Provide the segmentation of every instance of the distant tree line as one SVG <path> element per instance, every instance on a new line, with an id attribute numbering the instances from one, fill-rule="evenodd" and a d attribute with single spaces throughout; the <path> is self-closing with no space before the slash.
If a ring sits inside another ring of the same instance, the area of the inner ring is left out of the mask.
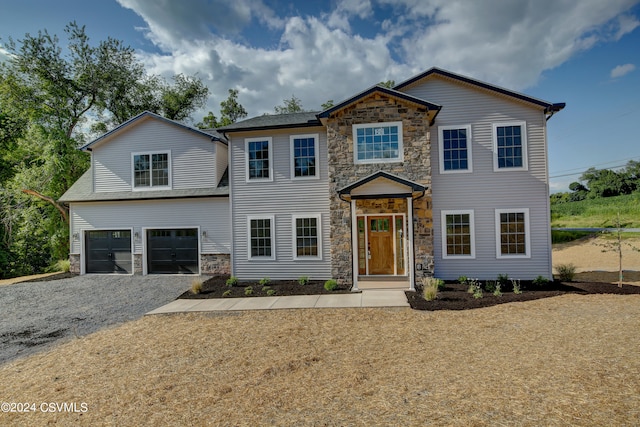
<path id="1" fill-rule="evenodd" d="M 627 163 L 626 167 L 616 171 L 609 169 L 602 169 L 590 168 L 582 174 L 578 182 L 572 182 L 569 186 L 570 192 L 558 193 L 551 195 L 551 203 L 561 203 L 589 199 L 610 197 L 630 194 L 640 190 L 640 162 L 631 160 Z"/>

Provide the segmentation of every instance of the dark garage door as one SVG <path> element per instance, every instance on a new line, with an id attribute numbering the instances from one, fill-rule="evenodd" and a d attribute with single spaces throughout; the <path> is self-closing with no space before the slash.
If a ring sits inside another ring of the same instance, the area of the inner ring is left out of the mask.
<path id="1" fill-rule="evenodd" d="M 109 273 L 130 274 L 132 271 L 131 246 L 131 232 L 128 230 L 103 230 L 99 231 L 86 231 L 85 236 L 86 260 L 86 273 Z"/>
<path id="2" fill-rule="evenodd" d="M 198 274 L 198 236 L 197 229 L 153 229 L 147 231 L 147 268 L 149 274 L 174 274 L 178 273 L 189 274 Z"/>

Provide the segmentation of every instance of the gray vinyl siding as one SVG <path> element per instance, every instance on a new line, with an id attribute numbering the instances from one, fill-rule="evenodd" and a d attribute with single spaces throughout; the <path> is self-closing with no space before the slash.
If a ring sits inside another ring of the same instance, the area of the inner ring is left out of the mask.
<path id="1" fill-rule="evenodd" d="M 228 162 L 228 146 L 221 144 L 217 144 L 216 149 L 216 170 L 215 168 L 216 176 L 216 184 L 219 183 L 224 173 L 227 168 Z"/>
<path id="2" fill-rule="evenodd" d="M 330 247 L 329 195 L 326 134 L 323 128 L 305 128 L 300 130 L 282 131 L 250 132 L 230 135 L 231 164 L 230 168 L 233 233 L 233 274 L 242 279 L 259 279 L 267 276 L 273 279 L 295 279 L 301 276 L 308 276 L 312 279 L 327 279 L 331 277 Z M 319 179 L 292 180 L 290 169 L 290 135 L 311 134 L 319 134 Z M 295 247 L 293 241 L 292 216 L 297 214 L 321 215 L 322 252 L 322 260 L 293 260 L 293 254 Z M 273 181 L 246 183 L 245 138 L 271 137 L 273 146 Z M 275 216 L 275 260 L 248 260 L 248 216 Z"/>
<path id="3" fill-rule="evenodd" d="M 163 121 L 147 117 L 94 146 L 92 153 L 94 176 L 94 192 L 130 191 L 132 187 L 132 153 L 171 151 L 171 179 L 172 189 L 182 189 L 215 187 L 225 168 L 227 159 L 225 148 L 222 149 L 221 158 L 216 159 L 216 152 L 223 144 L 211 141 L 209 137 L 195 133 Z M 217 172 L 221 166 L 223 171 Z"/>
<path id="4" fill-rule="evenodd" d="M 143 237 L 143 228 L 166 228 L 199 227 L 201 232 L 207 231 L 207 237 L 199 236 L 202 254 L 229 254 L 231 237 L 230 226 L 229 201 L 226 197 L 215 198 L 162 200 L 131 201 L 123 202 L 87 202 L 70 204 L 70 214 L 71 236 L 77 233 L 82 236 L 82 231 L 96 229 L 133 229 L 133 233 L 137 232 Z M 71 243 L 71 253 L 80 254 L 82 238 L 75 240 L 72 236 Z M 134 239 L 134 253 L 143 253 L 143 238 Z"/>
<path id="5" fill-rule="evenodd" d="M 502 96 L 491 94 L 472 86 L 451 82 L 439 76 L 405 90 L 410 94 L 443 106 L 431 130 L 431 151 L 434 234 L 435 276 L 447 279 L 454 279 L 461 275 L 486 279 L 495 278 L 497 274 L 507 274 L 512 277 L 522 279 L 531 279 L 539 275 L 550 277 L 551 273 L 549 209 L 545 117 L 541 108 Z M 531 259 L 497 259 L 496 251 L 495 209 L 515 209 L 530 208 L 530 225 Z M 526 121 L 528 164 L 528 171 L 493 171 L 493 122 Z M 473 209 L 475 217 L 476 259 L 442 259 L 441 210 Z M 472 129 L 472 151 L 473 173 L 440 174 L 439 166 L 439 137 L 438 126 L 470 124 Z"/>

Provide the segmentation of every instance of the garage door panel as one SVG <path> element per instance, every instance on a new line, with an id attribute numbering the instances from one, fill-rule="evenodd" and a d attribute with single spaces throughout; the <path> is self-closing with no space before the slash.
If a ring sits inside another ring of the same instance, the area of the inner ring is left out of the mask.
<path id="1" fill-rule="evenodd" d="M 86 273 L 107 273 L 130 274 L 132 271 L 131 248 L 131 232 L 128 230 L 94 230 L 85 232 Z"/>
<path id="2" fill-rule="evenodd" d="M 156 229 L 158 230 L 147 230 L 147 260 L 148 272 L 151 274 L 199 274 L 198 262 L 199 254 L 198 249 L 199 245 L 197 229 Z"/>

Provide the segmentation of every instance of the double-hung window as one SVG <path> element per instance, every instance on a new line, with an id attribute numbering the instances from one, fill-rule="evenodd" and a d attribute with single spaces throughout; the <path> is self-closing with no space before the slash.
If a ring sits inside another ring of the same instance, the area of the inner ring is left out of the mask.
<path id="1" fill-rule="evenodd" d="M 248 219 L 248 228 L 249 244 L 248 259 L 258 259 L 275 260 L 275 241 L 274 226 L 275 220 L 273 216 L 250 216 Z"/>
<path id="2" fill-rule="evenodd" d="M 294 248 L 293 259 L 319 259 L 322 257 L 321 238 L 321 215 L 293 215 L 293 246 Z"/>
<path id="3" fill-rule="evenodd" d="M 496 231 L 496 248 L 497 258 L 511 258 L 515 257 L 524 258 L 530 258 L 530 244 L 529 209 L 496 209 L 495 213 Z"/>
<path id="4" fill-rule="evenodd" d="M 439 126 L 439 144 L 440 166 L 440 173 L 453 173 L 472 172 L 471 143 L 471 125 L 464 125 L 462 126 Z"/>
<path id="5" fill-rule="evenodd" d="M 132 160 L 133 190 L 168 189 L 172 186 L 170 185 L 171 165 L 171 156 L 169 151 L 164 152 L 132 153 Z"/>
<path id="6" fill-rule="evenodd" d="M 353 125 L 354 157 L 355 164 L 370 163 L 403 162 L 403 133 L 402 122 L 382 122 L 384 123 L 361 124 Z"/>
<path id="7" fill-rule="evenodd" d="M 292 179 L 314 179 L 319 177 L 318 152 L 319 134 L 310 134 L 308 135 L 293 135 L 290 137 L 291 153 L 291 175 Z"/>
<path id="8" fill-rule="evenodd" d="M 526 122 L 509 122 L 505 123 L 493 123 L 494 164 L 494 171 L 513 170 L 527 170 L 527 149 L 526 126 Z"/>
<path id="9" fill-rule="evenodd" d="M 461 210 L 457 211 L 449 210 L 445 210 L 441 212 L 442 232 L 442 248 L 443 258 L 464 258 L 468 259 L 475 258 L 474 210 Z"/>
<path id="10" fill-rule="evenodd" d="M 245 139 L 246 167 L 247 173 L 246 178 L 247 182 L 252 181 L 273 181 L 272 148 L 272 137 L 264 137 L 262 138 L 249 138 Z"/>

